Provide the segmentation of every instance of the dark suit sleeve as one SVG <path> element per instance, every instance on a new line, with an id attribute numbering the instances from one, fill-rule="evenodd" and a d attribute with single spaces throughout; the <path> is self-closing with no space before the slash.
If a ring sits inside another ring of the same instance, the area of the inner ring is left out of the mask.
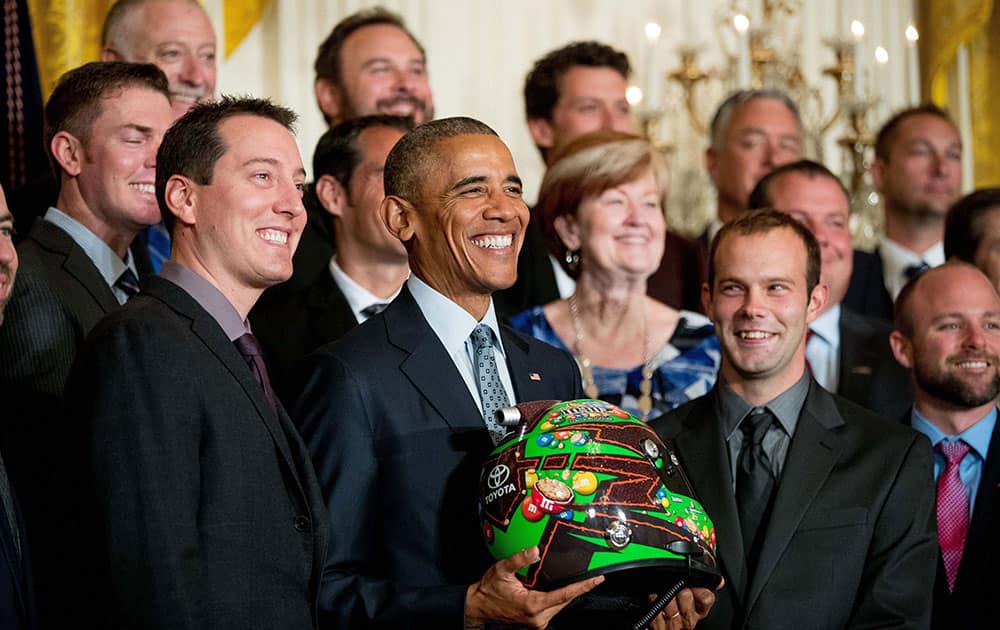
<path id="1" fill-rule="evenodd" d="M 19 395 L 62 396 L 66 378 L 82 334 L 64 309 L 59 299 L 43 276 L 28 265 L 24 265 L 17 279 L 0 334 L 0 382 Z"/>
<path id="2" fill-rule="evenodd" d="M 91 547 L 99 586 L 93 603 L 99 616 L 109 615 L 108 626 L 177 629 L 207 627 L 200 607 L 207 592 L 201 576 L 201 546 L 198 509 L 200 496 L 199 446 L 202 440 L 199 418 L 205 403 L 198 394 L 197 375 L 184 351 L 189 344 L 157 333 L 158 320 L 146 325 L 131 321 L 113 328 L 102 327 L 84 346 L 66 389 L 73 423 L 82 431 L 78 448 L 83 472 L 70 470 L 69 475 L 83 476 L 81 498 L 82 530 L 89 539 L 78 542 Z"/>
<path id="3" fill-rule="evenodd" d="M 454 585 L 429 588 L 414 588 L 385 578 L 387 571 L 381 561 L 381 549 L 394 543 L 381 537 L 379 523 L 381 518 L 415 518 L 419 515 L 379 513 L 385 499 L 381 497 L 376 440 L 373 430 L 375 415 L 368 391 L 337 357 L 322 353 L 309 358 L 307 382 L 292 412 L 312 456 L 331 522 L 331 537 L 321 585 L 320 603 L 323 625 L 334 628 L 399 627 L 461 627 L 467 585 Z"/>
<path id="4" fill-rule="evenodd" d="M 932 595 L 937 563 L 938 548 L 935 521 L 935 486 L 933 478 L 933 454 L 928 440 L 923 435 L 914 435 L 902 463 L 897 469 L 886 501 L 877 519 L 854 609 L 850 628 L 923 628 L 929 626 Z"/>

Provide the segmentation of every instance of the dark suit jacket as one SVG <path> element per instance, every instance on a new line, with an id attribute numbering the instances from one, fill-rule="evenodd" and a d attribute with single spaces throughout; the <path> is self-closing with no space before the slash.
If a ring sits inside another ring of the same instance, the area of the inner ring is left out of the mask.
<path id="1" fill-rule="evenodd" d="M 461 628 L 466 590 L 492 564 L 482 540 L 477 512 L 478 483 L 481 464 L 492 447 L 482 416 L 449 355 L 428 324 L 406 287 L 387 309 L 309 357 L 309 378 L 293 413 L 313 457 L 331 519 L 333 533 L 324 578 L 321 606 L 332 628 Z M 501 335 L 517 400 L 573 399 L 583 396 L 578 369 L 571 356 L 504 326 Z"/>
<path id="2" fill-rule="evenodd" d="M 882 261 L 877 248 L 873 254 L 859 250 L 854 250 L 853 261 L 853 269 L 848 290 L 842 303 L 856 313 L 887 322 L 891 324 L 893 319 L 893 299 L 889 294 L 884 283 Z"/>
<path id="3" fill-rule="evenodd" d="M 861 407 L 829 393 L 812 381 L 780 478 L 755 573 L 748 575 L 730 472 L 729 457 L 716 407 L 717 389 L 650 422 L 662 439 L 674 447 L 700 501 L 716 525 L 719 558 L 726 582 L 711 612 L 698 628 L 834 629 L 851 627 L 924 628 L 929 622 L 931 593 L 937 548 L 931 452 L 926 438 L 893 422 L 880 421 Z"/>
<path id="4" fill-rule="evenodd" d="M 6 406 L 0 417 L 0 441 L 12 482 L 18 492 L 28 529 L 36 540 L 34 559 L 40 611 L 44 614 L 59 604 L 46 601 L 62 560 L 54 551 L 52 529 L 57 523 L 52 492 L 58 491 L 50 474 L 60 457 L 51 438 L 53 427 L 61 418 L 64 386 L 73 360 L 86 335 L 102 317 L 120 307 L 108 284 L 83 250 L 62 229 L 40 219 L 18 248 L 20 267 L 0 334 L 0 398 Z"/>
<path id="5" fill-rule="evenodd" d="M 35 607 L 34 594 L 28 540 L 16 498 L 11 495 L 13 514 L 8 514 L 4 505 L 0 503 L 0 628 L 7 630 L 29 630 L 37 627 L 37 613 Z M 10 523 L 17 529 L 17 535 L 20 542 L 20 551 L 15 547 L 14 536 Z M 0 457 L 0 474 L 4 473 L 4 463 Z"/>
<path id="6" fill-rule="evenodd" d="M 265 352 L 274 388 L 283 402 L 289 405 L 294 401 L 296 380 L 293 376 L 300 361 L 311 352 L 321 346 L 337 339 L 357 325 L 357 320 L 345 297 L 327 268 L 323 268 L 313 281 L 302 290 L 289 293 L 283 300 L 260 304 L 251 311 L 250 317 L 254 333 L 258 338 Z"/>
<path id="7" fill-rule="evenodd" d="M 518 260 L 517 280 L 513 286 L 494 295 L 494 300 L 499 317 L 509 318 L 527 309 L 554 301 L 560 297 L 541 226 L 541 220 L 532 208 L 532 215 Z M 647 294 L 675 308 L 702 312 L 701 297 L 701 287 L 707 276 L 704 257 L 697 244 L 671 231 L 666 232 L 664 253 L 659 269 L 647 280 Z"/>
<path id="8" fill-rule="evenodd" d="M 892 327 L 881 321 L 859 315 L 842 305 L 840 321 L 839 373 L 838 394 L 874 412 L 885 420 L 891 420 L 899 417 L 912 405 L 913 395 L 908 371 L 898 364 L 891 350 L 888 339 Z"/>
<path id="9" fill-rule="evenodd" d="M 96 616 L 94 627 L 189 628 L 315 628 L 317 599 L 328 528 L 320 492 L 305 447 L 283 409 L 272 410 L 245 361 L 217 323 L 188 293 L 166 280 L 153 277 L 144 293 L 95 327 L 79 356 L 66 389 L 78 465 L 70 467 L 67 485 L 79 496 L 80 526 L 68 535 L 72 546 L 85 549 L 82 566 L 90 592 L 83 608 Z"/>
<path id="10" fill-rule="evenodd" d="M 932 628 L 936 630 L 977 630 L 996 627 L 998 618 L 995 606 L 997 579 L 997 568 L 1000 564 L 1000 474 L 1000 423 L 994 429 L 978 490 L 954 591 L 949 593 L 943 562 L 939 553 L 935 584 Z M 903 424 L 910 425 L 910 415 L 909 411 L 903 415 Z"/>

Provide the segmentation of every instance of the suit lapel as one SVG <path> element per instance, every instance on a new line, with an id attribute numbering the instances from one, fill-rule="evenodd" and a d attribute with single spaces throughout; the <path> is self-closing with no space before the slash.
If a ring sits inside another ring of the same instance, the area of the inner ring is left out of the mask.
<path id="1" fill-rule="evenodd" d="M 699 399 L 692 406 L 683 421 L 685 427 L 674 439 L 675 449 L 703 507 L 712 519 L 716 530 L 718 543 L 717 556 L 727 578 L 731 583 L 727 585 L 737 602 L 743 601 L 748 579 L 740 526 L 731 482 L 732 474 L 729 468 L 729 457 L 717 414 L 716 400 L 717 390 L 713 389 L 712 393 Z"/>
<path id="2" fill-rule="evenodd" d="M 308 289 L 306 304 L 310 314 L 308 322 L 315 332 L 309 338 L 325 342 L 339 338 L 347 331 L 357 325 L 357 321 L 343 293 L 332 277 L 328 270 L 324 269 L 317 279 Z"/>
<path id="3" fill-rule="evenodd" d="M 65 258 L 62 266 L 68 274 L 72 277 L 85 289 L 104 312 L 108 313 L 120 306 L 108 284 L 81 247 L 67 234 L 61 229 L 43 220 L 36 221 L 37 228 L 32 232 L 32 237 L 45 248 L 63 254 Z"/>
<path id="4" fill-rule="evenodd" d="M 405 284 L 400 294 L 382 314 L 388 341 L 410 355 L 401 362 L 400 369 L 438 413 L 453 431 L 466 431 L 470 429 L 485 429 L 481 414 L 454 362 L 424 317 Z"/>
<path id="5" fill-rule="evenodd" d="M 840 334 L 839 355 L 839 381 L 837 391 L 840 395 L 855 401 L 867 400 L 871 385 L 874 367 L 872 363 L 871 348 L 863 342 L 869 337 L 857 329 L 865 324 L 842 307 L 839 325 Z"/>
<path id="6" fill-rule="evenodd" d="M 794 435 L 791 441 L 772 509 L 756 570 L 751 580 L 747 601 L 748 614 L 791 539 L 802 518 L 838 460 L 842 446 L 839 437 L 831 430 L 845 424 L 831 395 L 811 380 L 809 393 L 804 404 Z"/>
<path id="7" fill-rule="evenodd" d="M 152 277 L 147 287 L 147 294 L 162 301 L 172 308 L 191 320 L 191 330 L 230 373 L 253 404 L 288 468 L 292 471 L 300 492 L 304 496 L 285 433 L 280 425 L 279 419 L 268 403 L 262 389 L 233 343 L 225 335 L 218 323 L 187 293 L 172 283 L 157 277 Z"/>

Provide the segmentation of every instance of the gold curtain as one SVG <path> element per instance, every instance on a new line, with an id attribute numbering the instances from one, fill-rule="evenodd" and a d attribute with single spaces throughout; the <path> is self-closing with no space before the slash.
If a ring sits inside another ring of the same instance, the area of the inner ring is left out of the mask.
<path id="1" fill-rule="evenodd" d="M 223 0 L 225 58 L 229 58 L 257 22 L 259 22 L 270 0 Z"/>
<path id="2" fill-rule="evenodd" d="M 995 79 L 1000 73 L 1000 11 L 994 11 L 994 0 L 918 0 L 918 14 L 923 96 L 945 108 L 948 104 L 948 70 L 960 46 L 966 45 L 969 53 L 969 72 L 970 104 L 972 127 L 975 182 L 977 187 L 1000 185 L 1000 161 L 996 149 L 1000 142 L 1000 122 L 995 112 L 996 104 L 1000 98 L 1000 86 Z"/>
<path id="3" fill-rule="evenodd" d="M 57 80 L 64 72 L 90 61 L 98 60 L 100 52 L 100 36 L 104 18 L 114 0 L 28 0 L 28 4 L 43 100 L 47 100 Z"/>

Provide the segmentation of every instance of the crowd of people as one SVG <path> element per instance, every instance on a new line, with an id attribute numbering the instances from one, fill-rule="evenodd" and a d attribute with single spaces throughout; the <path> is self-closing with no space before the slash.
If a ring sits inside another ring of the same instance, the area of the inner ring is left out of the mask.
<path id="1" fill-rule="evenodd" d="M 996 429 L 1000 366 L 1000 188 L 961 194 L 962 141 L 947 112 L 930 103 L 902 110 L 880 125 L 870 174 L 885 211 L 885 235 L 872 253 L 852 248 L 850 194 L 833 171 L 803 156 L 803 126 L 794 101 L 771 89 L 736 91 L 719 105 L 711 122 L 704 164 L 717 194 L 716 220 L 695 240 L 676 234 L 665 222 L 670 175 L 662 153 L 635 132 L 625 93 L 632 68 L 626 55 L 601 42 L 573 42 L 538 59 L 524 82 L 525 123 L 547 167 L 537 200 L 530 208 L 507 144 L 486 123 L 466 117 L 435 119 L 425 51 L 400 16 L 376 6 L 343 18 L 318 49 L 314 96 L 330 128 L 316 145 L 308 174 L 294 138 L 295 113 L 263 98 L 216 96 L 215 37 L 208 17 L 196 0 L 118 0 L 105 18 L 101 59 L 65 73 L 45 105 L 45 139 L 53 174 L 0 198 L 0 628 L 353 628 L 620 627 L 634 620 L 586 605 L 605 579 L 601 574 L 552 591 L 528 590 L 516 575 L 540 556 L 535 546 L 496 562 L 483 544 L 477 508 L 480 464 L 507 433 L 494 412 L 522 401 L 598 398 L 620 406 L 651 426 L 677 457 L 717 530 L 720 588 L 683 588 L 651 624 L 655 628 L 992 628 L 993 564 L 1000 559 L 1000 433 Z"/>

